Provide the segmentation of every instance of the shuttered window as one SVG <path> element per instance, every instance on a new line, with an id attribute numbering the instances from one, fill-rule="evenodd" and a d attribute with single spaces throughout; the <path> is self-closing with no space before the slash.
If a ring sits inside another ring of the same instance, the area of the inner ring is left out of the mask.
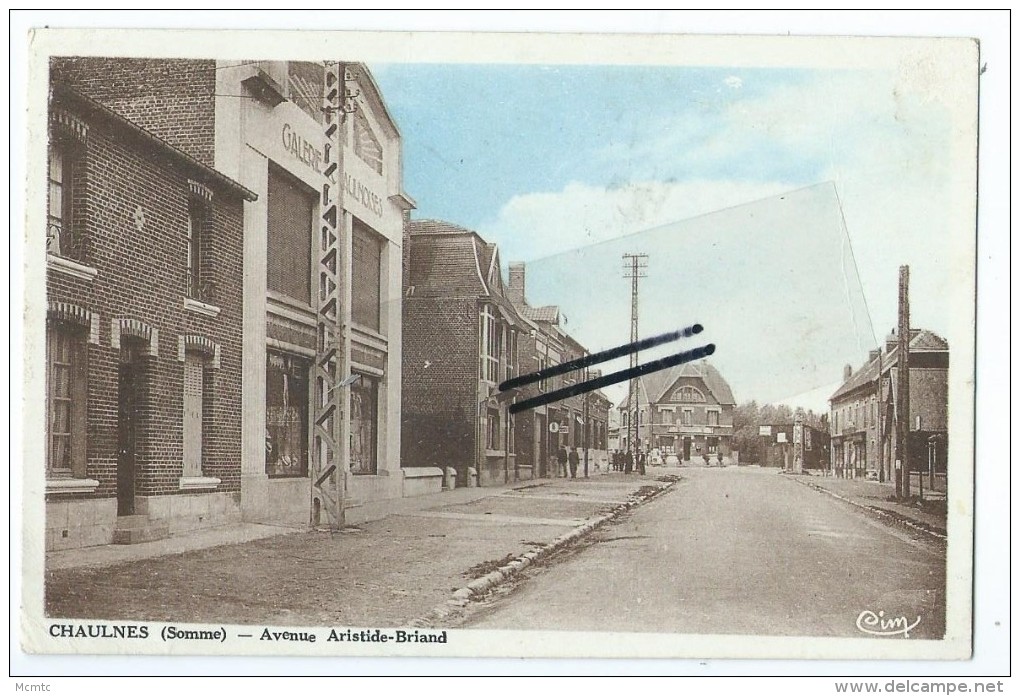
<path id="1" fill-rule="evenodd" d="M 203 355 L 188 352 L 185 357 L 184 370 L 184 418 L 183 422 L 184 462 L 183 477 L 197 477 L 202 475 L 203 429 L 204 362 Z"/>
<path id="2" fill-rule="evenodd" d="M 352 318 L 354 322 L 377 331 L 380 330 L 381 268 L 382 239 L 366 226 L 356 220 L 353 225 L 352 286 Z"/>
<path id="3" fill-rule="evenodd" d="M 280 293 L 305 304 L 311 304 L 311 266 L 313 217 L 317 201 L 314 192 L 274 165 L 270 164 L 268 182 L 268 203 L 267 282 L 269 290 Z"/>
<path id="4" fill-rule="evenodd" d="M 51 476 L 85 476 L 85 423 L 87 390 L 84 337 L 79 329 L 57 322 L 50 322 L 47 333 L 47 396 L 48 424 L 47 473 Z"/>

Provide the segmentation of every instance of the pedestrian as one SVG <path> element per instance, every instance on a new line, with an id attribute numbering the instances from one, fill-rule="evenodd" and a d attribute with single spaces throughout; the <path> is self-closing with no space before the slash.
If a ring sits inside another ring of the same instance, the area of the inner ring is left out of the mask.
<path id="1" fill-rule="evenodd" d="M 577 471 L 580 459 L 579 453 L 581 448 L 579 447 L 575 449 L 571 449 L 568 455 L 570 478 L 576 479 Z"/>
<path id="2" fill-rule="evenodd" d="M 565 446 L 561 446 L 557 451 L 558 473 L 558 477 L 567 477 L 567 469 L 568 455 Z"/>
<path id="3" fill-rule="evenodd" d="M 624 473 L 628 474 L 632 472 L 634 463 L 633 454 L 629 451 L 625 454 L 624 463 Z"/>
<path id="4" fill-rule="evenodd" d="M 646 470 L 646 455 L 644 451 L 639 451 L 637 463 L 638 467 L 638 473 L 645 476 Z"/>

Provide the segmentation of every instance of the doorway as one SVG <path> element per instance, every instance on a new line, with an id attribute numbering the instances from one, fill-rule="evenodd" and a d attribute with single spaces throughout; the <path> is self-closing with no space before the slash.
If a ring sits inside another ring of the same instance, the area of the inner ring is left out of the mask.
<path id="1" fill-rule="evenodd" d="M 683 461 L 690 461 L 691 443 L 691 438 L 685 437 L 683 440 Z"/>
<path id="2" fill-rule="evenodd" d="M 118 449 L 117 472 L 117 516 L 135 515 L 135 496 L 142 382 L 143 376 L 140 344 L 135 341 L 124 340 L 122 344 L 118 384 Z"/>

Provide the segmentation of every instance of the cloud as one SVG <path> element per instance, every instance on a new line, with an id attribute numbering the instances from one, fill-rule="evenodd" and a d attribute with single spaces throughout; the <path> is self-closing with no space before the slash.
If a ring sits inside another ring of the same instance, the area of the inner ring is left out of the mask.
<path id="1" fill-rule="evenodd" d="M 494 221 L 481 225 L 479 231 L 486 238 L 500 240 L 502 259 L 528 261 L 616 238 L 788 191 L 795 186 L 786 182 L 760 183 L 707 180 L 681 182 L 655 181 L 634 182 L 623 186 L 608 188 L 573 182 L 557 192 L 533 193 L 514 197 L 502 208 Z"/>
<path id="2" fill-rule="evenodd" d="M 905 60 L 892 71 L 820 71 L 803 80 L 761 86 L 767 81 L 756 79 L 754 92 L 744 85 L 737 91 L 731 78 L 724 80 L 733 96 L 710 99 L 668 117 L 631 114 L 626 137 L 606 144 L 597 154 L 593 166 L 613 174 L 609 186 L 572 182 L 559 190 L 516 195 L 479 229 L 502 245 L 505 259 L 529 259 L 597 242 L 824 181 L 834 182 L 879 339 L 895 321 L 897 266 L 911 264 L 914 324 L 942 332 L 948 324 L 944 306 L 938 300 L 945 286 L 960 269 L 955 259 L 959 236 L 972 234 L 971 229 L 953 229 L 948 211 L 953 172 L 960 153 L 953 132 L 967 126 L 953 97 L 935 88 L 943 82 L 938 67 L 927 64 L 923 56 Z"/>

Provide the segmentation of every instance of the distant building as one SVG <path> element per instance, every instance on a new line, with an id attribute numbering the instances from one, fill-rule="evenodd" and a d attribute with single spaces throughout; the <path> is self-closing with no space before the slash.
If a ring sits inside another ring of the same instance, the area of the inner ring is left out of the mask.
<path id="1" fill-rule="evenodd" d="M 403 344 L 402 453 L 404 467 L 454 467 L 458 485 L 472 485 L 475 473 L 479 485 L 498 484 L 513 478 L 516 464 L 515 426 L 508 410 L 510 399 L 500 398 L 498 384 L 518 374 L 518 343 L 537 327 L 520 316 L 510 300 L 503 281 L 497 247 L 481 238 L 476 232 L 453 224 L 434 220 L 417 220 L 409 222 L 408 279 L 403 301 L 404 340 Z"/>
<path id="2" fill-rule="evenodd" d="M 537 476 L 553 475 L 555 452 L 562 446 L 587 449 L 590 473 L 597 465 L 602 472 L 608 469 L 608 416 L 611 403 L 601 391 L 596 390 L 522 412 L 515 416 L 517 454 L 519 469 Z M 521 374 L 526 374 L 557 365 L 588 354 L 588 350 L 571 337 L 561 325 L 561 315 L 557 306 L 531 307 L 526 300 L 526 269 L 524 263 L 514 263 L 509 268 L 508 295 L 520 315 L 536 327 L 519 338 L 518 349 Z M 586 373 L 582 370 L 551 378 L 522 387 L 519 398 L 528 398 L 559 389 L 565 386 L 601 376 L 601 371 L 590 369 Z"/>
<path id="3" fill-rule="evenodd" d="M 676 454 L 682 462 L 703 461 L 706 454 L 714 463 L 721 456 L 724 462 L 732 462 L 733 410 L 736 402 L 728 384 L 716 368 L 703 359 L 647 375 L 639 379 L 637 409 L 631 407 L 628 396 L 620 405 L 620 448 L 628 451 L 633 432 L 631 424 L 637 419 L 637 449 L 644 451 L 658 450 L 661 455 Z"/>
<path id="4" fill-rule="evenodd" d="M 898 340 L 893 332 L 887 337 L 884 351 L 873 350 L 864 366 L 854 372 L 849 364 L 844 369 L 844 382 L 830 398 L 830 424 L 832 436 L 831 469 L 834 475 L 847 478 L 868 477 L 886 481 L 892 481 L 896 451 L 896 399 L 898 376 Z M 910 333 L 910 425 L 910 470 L 945 474 L 946 470 L 949 348 L 945 340 L 928 330 L 912 329 Z"/>
<path id="5" fill-rule="evenodd" d="M 823 471 L 829 469 L 830 455 L 830 437 L 828 432 L 806 424 L 761 424 L 759 428 L 759 435 L 763 442 L 763 466 L 780 468 L 798 473 L 803 470 Z M 798 443 L 802 446 L 800 450 L 800 459 L 798 463 Z"/>
<path id="6" fill-rule="evenodd" d="M 46 229 L 46 550 L 155 540 L 175 533 L 240 520 L 242 384 L 242 291 L 245 202 L 257 199 L 256 194 L 108 108 L 57 82 L 53 86 L 49 112 L 48 213 Z"/>

